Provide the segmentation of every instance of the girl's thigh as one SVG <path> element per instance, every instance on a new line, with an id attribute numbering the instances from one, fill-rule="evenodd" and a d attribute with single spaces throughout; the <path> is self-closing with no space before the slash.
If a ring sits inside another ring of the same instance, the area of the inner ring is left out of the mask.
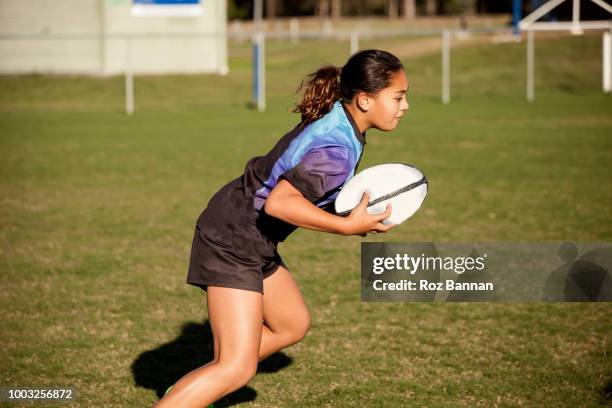
<path id="1" fill-rule="evenodd" d="M 263 281 L 264 290 L 263 299 L 263 317 L 267 326 L 274 332 L 279 333 L 305 333 L 310 326 L 310 315 L 298 285 L 296 281 L 287 269 L 281 266 L 275 272 Z"/>
<path id="2" fill-rule="evenodd" d="M 208 286 L 207 291 L 208 316 L 215 341 L 218 345 L 218 357 L 221 362 L 252 360 L 256 366 L 258 357 L 262 331 L 263 309 L 262 293 L 246 290 L 213 286 Z"/>

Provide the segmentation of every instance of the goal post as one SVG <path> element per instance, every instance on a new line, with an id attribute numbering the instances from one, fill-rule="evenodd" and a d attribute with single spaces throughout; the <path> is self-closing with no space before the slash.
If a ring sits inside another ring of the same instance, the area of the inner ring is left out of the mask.
<path id="1" fill-rule="evenodd" d="M 518 26 L 520 30 L 527 32 L 527 78 L 526 95 L 528 102 L 533 102 L 534 98 L 534 62 L 535 58 L 534 35 L 536 31 L 569 31 L 574 35 L 580 35 L 586 30 L 607 30 L 603 33 L 602 44 L 602 69 L 603 73 L 602 84 L 603 91 L 607 93 L 611 92 L 612 82 L 612 70 L 610 37 L 612 30 L 612 20 L 604 20 L 586 21 L 580 20 L 580 8 L 581 0 L 572 0 L 572 20 L 559 22 L 555 21 L 548 22 L 536 21 L 567 0 L 550 0 L 534 11 L 519 22 Z M 612 15 L 612 6 L 601 0 L 585 0 L 595 4 Z"/>

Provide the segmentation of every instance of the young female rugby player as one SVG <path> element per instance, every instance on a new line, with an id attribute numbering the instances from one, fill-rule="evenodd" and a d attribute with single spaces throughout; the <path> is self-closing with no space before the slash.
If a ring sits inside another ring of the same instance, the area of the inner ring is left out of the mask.
<path id="1" fill-rule="evenodd" d="M 392 226 L 381 223 L 391 214 L 389 206 L 384 214 L 373 215 L 367 214 L 368 193 L 364 194 L 361 203 L 346 218 L 335 215 L 332 209 L 334 200 L 343 184 L 354 175 L 366 143 L 365 132 L 372 127 L 386 132 L 394 129 L 409 107 L 405 96 L 408 89 L 406 74 L 401 62 L 393 55 L 381 50 L 366 50 L 353 55 L 343 67 L 326 66 L 308 76 L 303 98 L 294 111 L 301 113 L 301 122 L 281 138 L 267 155 L 252 158 L 246 165 L 244 173 L 220 189 L 212 198 L 197 220 L 187 278 L 187 283 L 201 287 L 207 294 L 208 316 L 214 339 L 214 360 L 182 377 L 155 407 L 205 407 L 229 393 L 246 385 L 254 377 L 259 362 L 274 353 L 303 339 L 310 327 L 310 316 L 298 286 L 277 251 L 277 245 L 298 227 L 345 235 L 364 235 L 370 232 L 387 232 Z"/>

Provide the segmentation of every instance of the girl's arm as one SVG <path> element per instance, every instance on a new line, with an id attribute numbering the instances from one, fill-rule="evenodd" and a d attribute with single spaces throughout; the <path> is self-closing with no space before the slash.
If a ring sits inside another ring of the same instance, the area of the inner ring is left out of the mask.
<path id="1" fill-rule="evenodd" d="M 346 235 L 364 234 L 370 232 L 386 232 L 395 225 L 386 225 L 381 222 L 391 215 L 391 206 L 389 202 L 385 213 L 375 215 L 367 213 L 367 206 L 369 195 L 366 191 L 361 201 L 348 217 L 342 217 L 326 212 L 309 201 L 290 183 L 283 178 L 273 189 L 266 200 L 264 209 L 267 214 L 299 227 L 320 231 Z"/>

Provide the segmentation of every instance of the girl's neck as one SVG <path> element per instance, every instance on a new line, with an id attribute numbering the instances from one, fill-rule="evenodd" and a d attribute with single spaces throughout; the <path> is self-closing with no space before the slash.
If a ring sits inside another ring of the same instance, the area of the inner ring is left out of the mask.
<path id="1" fill-rule="evenodd" d="M 363 115 L 361 111 L 352 103 L 341 102 L 345 108 L 349 111 L 359 130 L 362 135 L 367 130 L 372 126 Z"/>

